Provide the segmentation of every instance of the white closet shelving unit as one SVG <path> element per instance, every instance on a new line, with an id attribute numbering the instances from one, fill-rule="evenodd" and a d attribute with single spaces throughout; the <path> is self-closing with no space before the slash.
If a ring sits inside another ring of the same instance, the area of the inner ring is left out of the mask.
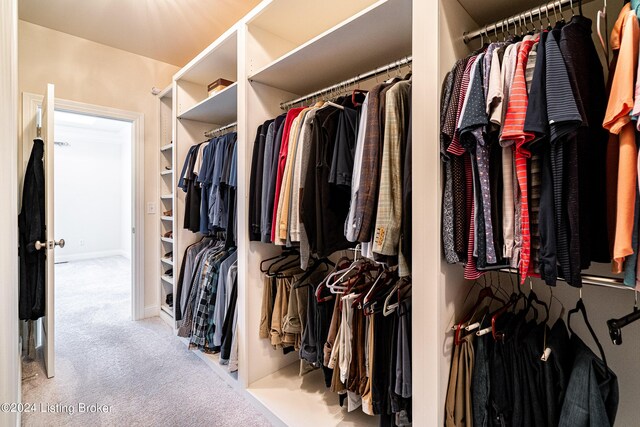
<path id="1" fill-rule="evenodd" d="M 238 90 L 238 68 L 237 63 L 238 53 L 238 35 L 237 26 L 233 26 L 178 72 L 173 78 L 174 92 L 174 131 L 176 170 L 181 170 L 190 147 L 206 140 L 203 132 L 224 126 L 237 120 Z M 174 258 L 174 277 L 179 277 L 179 267 L 187 247 L 202 237 L 199 233 L 193 233 L 183 228 L 185 209 L 186 194 L 176 186 L 180 177 L 174 176 L 174 190 L 176 207 L 174 214 L 176 225 L 174 232 L 175 245 Z M 232 386 L 237 387 L 238 373 L 229 373 L 227 367 L 219 364 L 219 354 L 209 354 L 198 350 L 194 352 L 201 358 Z M 236 82 L 219 92 L 209 97 L 207 89 L 208 84 L 220 78 Z M 181 340 L 187 345 L 188 340 Z"/>
<path id="2" fill-rule="evenodd" d="M 407 0 L 328 0 L 321 2 L 289 0 L 266 0 L 212 44 L 174 76 L 173 130 L 175 169 L 180 170 L 190 146 L 204 140 L 203 132 L 236 121 L 238 128 L 238 310 L 239 364 L 237 376 L 232 376 L 217 363 L 217 356 L 195 352 L 228 383 L 254 401 L 275 425 L 376 426 L 378 419 L 356 411 L 349 413 L 338 405 L 338 396 L 325 388 L 322 372 L 316 371 L 302 377 L 298 375 L 298 358 L 296 354 L 283 355 L 258 336 L 263 280 L 258 266 L 261 260 L 281 251 L 273 245 L 248 241 L 248 197 L 253 138 L 257 127 L 266 120 L 281 114 L 280 104 L 411 55 L 414 59 L 413 111 L 419 111 L 420 120 L 414 120 L 414 162 L 422 156 L 429 159 L 428 168 L 414 168 L 414 182 L 428 185 L 414 185 L 414 208 L 425 216 L 414 215 L 414 252 L 417 260 L 414 269 L 414 300 L 430 311 L 416 310 L 413 314 L 413 373 L 414 425 L 436 425 L 441 416 L 439 377 L 442 345 L 438 331 L 438 288 L 439 278 L 440 252 L 437 238 L 439 219 L 437 99 L 440 82 L 436 67 L 438 8 L 437 1 Z M 174 277 L 178 277 L 181 260 L 187 246 L 200 237 L 183 229 L 185 194 L 176 187 L 178 177 L 174 173 L 175 221 Z M 207 97 L 207 84 L 219 78 L 238 82 L 211 98 Z M 361 84 L 365 88 L 376 84 L 374 80 Z M 421 262 L 424 256 L 432 257 L 426 262 Z"/>
<path id="3" fill-rule="evenodd" d="M 166 296 L 170 294 L 176 295 L 173 277 L 166 274 L 168 270 L 173 269 L 173 253 L 174 247 L 172 238 L 163 237 L 166 232 L 174 231 L 173 215 L 164 215 L 165 212 L 174 210 L 174 192 L 173 177 L 175 170 L 174 148 L 172 134 L 173 112 L 172 114 L 173 90 L 171 84 L 158 94 L 159 104 L 160 141 L 159 164 L 160 175 L 159 186 L 160 201 L 158 211 L 159 220 L 158 229 L 160 239 L 159 288 L 159 294 L 160 317 L 173 328 L 175 324 L 173 307 L 166 303 Z"/>
<path id="4" fill-rule="evenodd" d="M 359 1 L 355 2 L 330 1 L 312 6 L 307 2 L 281 0 L 268 3 L 246 22 L 245 62 L 246 102 L 239 122 L 245 138 L 239 156 L 239 236 L 240 263 L 239 279 L 243 285 L 239 290 L 241 312 L 239 328 L 244 333 L 239 357 L 247 363 L 240 375 L 247 392 L 282 423 L 294 426 L 309 425 L 312 419 L 314 425 L 377 425 L 379 418 L 366 415 L 360 409 L 350 413 L 339 406 L 338 395 L 325 388 L 323 373 L 319 369 L 300 378 L 298 354 L 284 355 L 258 336 L 263 282 L 259 267 L 260 261 L 279 251 L 274 245 L 248 241 L 247 202 L 253 141 L 249 139 L 255 134 L 256 128 L 266 120 L 282 114 L 279 104 L 354 77 L 412 54 L 412 0 Z"/>
<path id="5" fill-rule="evenodd" d="M 433 379 L 433 383 L 425 389 L 424 402 L 437 402 L 438 425 L 442 425 L 452 346 L 452 334 L 448 331 L 453 319 L 458 319 L 476 299 L 473 292 L 465 302 L 471 283 L 463 280 L 463 268 L 458 265 L 449 265 L 442 261 L 440 238 L 434 239 L 427 229 L 439 236 L 441 175 L 433 176 L 431 169 L 439 170 L 438 134 L 439 88 L 446 74 L 456 61 L 479 47 L 481 40 L 477 39 L 465 46 L 462 33 L 473 31 L 500 20 L 544 4 L 545 0 L 491 0 L 484 2 L 469 0 L 439 0 L 435 2 L 414 2 L 414 18 L 419 7 L 424 21 L 413 27 L 425 37 L 419 48 L 425 51 L 414 51 L 414 70 L 423 69 L 420 75 L 423 85 L 417 97 L 418 79 L 414 87 L 413 98 L 413 111 L 424 110 L 426 121 L 413 120 L 414 142 L 417 134 L 424 134 L 435 143 L 422 145 L 414 143 L 414 163 L 429 166 L 419 169 L 414 166 L 414 218 L 422 218 L 419 222 L 414 220 L 414 259 L 425 260 L 414 266 L 414 277 L 429 277 L 434 286 L 413 288 L 414 301 L 420 301 L 425 309 L 413 312 L 413 324 L 438 325 L 424 329 L 422 340 L 435 343 L 434 348 L 426 352 L 416 351 L 416 327 L 414 333 L 413 366 L 427 365 L 426 370 L 414 371 L 414 388 L 421 375 Z M 640 371 L 635 367 L 638 359 L 634 357 L 640 338 L 640 328 L 629 327 L 624 330 L 625 343 L 620 346 L 612 345 L 605 320 L 629 313 L 634 307 L 634 292 L 586 285 L 581 292 L 590 320 L 606 354 L 608 365 L 618 376 L 620 401 L 616 418 L 616 425 L 638 425 L 635 397 L 640 379 Z M 603 7 L 603 1 L 583 1 L 583 15 L 592 20 L 592 38 L 602 59 L 602 51 L 596 28 L 597 11 Z M 559 282 L 553 293 L 568 310 L 574 307 L 578 298 L 578 291 L 563 283 Z M 599 354 L 582 319 L 576 319 L 572 326 L 578 335 Z M 609 32 L 623 4 L 623 0 L 609 0 L 606 7 L 609 18 Z M 533 279 L 533 288 L 543 301 L 550 301 L 549 288 L 537 279 Z M 610 275 L 610 265 L 592 263 L 592 267 L 584 274 Z M 572 14 L 570 7 L 563 5 L 564 17 L 568 22 Z M 553 303 L 551 318 L 556 319 L 559 309 L 559 303 Z M 428 182 L 428 186 L 417 195 L 417 182 Z M 509 278 L 502 273 L 502 283 L 509 287 Z M 415 244 L 424 249 L 424 254 L 418 255 Z M 550 8 L 549 16 L 553 24 L 555 17 Z M 430 57 L 438 66 L 427 63 Z M 575 14 L 579 3 L 574 1 Z M 545 24 L 548 18 L 542 13 Z M 417 174 L 421 176 L 422 181 L 418 181 Z M 414 409 L 419 410 L 419 406 L 414 404 Z"/>

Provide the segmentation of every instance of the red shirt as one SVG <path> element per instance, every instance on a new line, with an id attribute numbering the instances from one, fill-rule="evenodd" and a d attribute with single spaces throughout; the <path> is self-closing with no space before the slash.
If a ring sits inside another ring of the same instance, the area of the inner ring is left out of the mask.
<path id="1" fill-rule="evenodd" d="M 527 173 L 527 159 L 532 155 L 523 145 L 534 139 L 534 134 L 523 131 L 528 103 L 528 96 L 525 73 L 529 54 L 533 46 L 538 41 L 539 36 L 535 39 L 523 41 L 520 47 L 506 115 L 500 140 L 513 140 L 515 149 L 516 174 L 521 194 L 521 232 L 522 244 L 519 267 L 522 285 L 529 274 L 531 248 L 531 241 L 528 204 Z"/>
<path id="2" fill-rule="evenodd" d="M 274 202 L 274 206 L 272 220 L 271 241 L 275 243 L 275 234 L 278 227 L 276 222 L 277 218 L 277 212 L 282 180 L 287 159 L 289 138 L 290 129 L 293 121 L 305 107 L 291 108 L 287 113 L 283 130 L 282 141 L 279 153 Z"/>

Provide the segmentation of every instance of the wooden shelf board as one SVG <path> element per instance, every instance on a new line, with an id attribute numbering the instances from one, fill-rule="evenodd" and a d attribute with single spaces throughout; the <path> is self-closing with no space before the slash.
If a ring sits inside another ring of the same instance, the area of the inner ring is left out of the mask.
<path id="1" fill-rule="evenodd" d="M 173 277 L 165 275 L 162 275 L 161 278 L 163 281 L 169 284 L 173 284 Z"/>
<path id="2" fill-rule="evenodd" d="M 171 84 L 170 84 L 159 93 L 158 96 L 161 99 L 172 99 L 173 95 L 172 89 L 173 85 Z"/>
<path id="3" fill-rule="evenodd" d="M 210 45 L 206 48 L 195 58 L 174 75 L 174 80 L 182 80 L 201 85 L 206 86 L 217 79 L 222 78 L 233 81 L 237 81 L 237 40 L 238 38 L 237 27 L 234 25 Z"/>
<path id="4" fill-rule="evenodd" d="M 166 221 L 173 221 L 173 217 L 171 216 L 161 216 L 161 220 Z"/>
<path id="5" fill-rule="evenodd" d="M 173 174 L 173 170 L 163 170 L 160 174 L 164 176 L 171 175 Z"/>
<path id="6" fill-rule="evenodd" d="M 327 87 L 410 55 L 412 51 L 412 2 L 408 0 L 387 0 L 379 2 L 272 62 L 249 77 L 250 80 L 290 92 L 302 95 Z M 376 46 L 373 50 L 363 49 L 363 46 Z"/>
<path id="7" fill-rule="evenodd" d="M 174 242 L 172 238 L 161 237 L 161 241 L 166 243 L 173 244 Z"/>
<path id="8" fill-rule="evenodd" d="M 165 313 L 169 315 L 173 318 L 174 314 L 173 313 L 173 308 L 164 303 L 162 304 L 161 305 L 161 310 L 165 312 Z"/>
<path id="9" fill-rule="evenodd" d="M 276 372 L 250 384 L 247 390 L 256 400 L 276 416 L 285 425 L 296 426 L 309 425 L 309 414 L 313 414 L 313 424 L 321 426 L 359 426 L 378 425 L 378 417 L 365 415 L 360 408 L 352 412 L 347 412 L 346 408 L 340 407 L 338 394 L 332 392 L 326 388 L 322 370 L 317 370 L 300 377 L 299 372 L 299 361 Z"/>
<path id="10" fill-rule="evenodd" d="M 237 117 L 237 81 L 229 86 L 212 96 L 205 99 L 188 110 L 178 116 L 179 119 L 184 119 L 208 123 L 224 125 L 236 121 Z"/>
<path id="11" fill-rule="evenodd" d="M 239 382 L 237 372 L 229 372 L 226 365 L 220 365 L 219 361 L 220 353 L 215 354 L 207 353 L 197 350 L 191 350 L 201 359 L 221 378 L 230 386 L 235 389 L 241 391 Z M 181 337 L 179 337 L 180 341 L 187 346 L 189 345 L 189 339 Z"/>
<path id="12" fill-rule="evenodd" d="M 161 262 L 168 265 L 173 266 L 174 264 L 172 260 L 171 259 L 161 258 Z"/>
<path id="13" fill-rule="evenodd" d="M 161 152 L 162 152 L 174 149 L 173 148 L 173 144 L 172 143 L 168 144 L 167 144 L 161 147 Z"/>

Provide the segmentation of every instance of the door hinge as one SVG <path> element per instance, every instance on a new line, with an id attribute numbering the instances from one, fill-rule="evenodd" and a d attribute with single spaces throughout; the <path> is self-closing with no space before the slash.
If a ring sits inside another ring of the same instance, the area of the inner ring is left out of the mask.
<path id="1" fill-rule="evenodd" d="M 135 227 L 132 227 L 132 234 L 135 234 L 136 232 L 136 231 Z"/>

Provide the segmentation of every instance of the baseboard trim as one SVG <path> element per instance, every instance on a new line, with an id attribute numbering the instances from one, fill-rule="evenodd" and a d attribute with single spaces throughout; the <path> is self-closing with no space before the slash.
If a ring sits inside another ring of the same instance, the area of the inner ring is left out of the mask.
<path id="1" fill-rule="evenodd" d="M 159 305 L 156 305 L 152 306 L 146 306 L 144 309 L 144 317 L 142 318 L 149 318 L 159 316 L 160 312 L 160 307 Z"/>
<path id="2" fill-rule="evenodd" d="M 56 263 L 77 261 L 93 259 L 109 257 L 118 256 L 122 256 L 126 258 L 130 259 L 130 254 L 124 250 L 118 249 L 116 250 L 103 251 L 74 254 L 64 255 L 66 254 L 56 254 L 55 261 Z"/>

